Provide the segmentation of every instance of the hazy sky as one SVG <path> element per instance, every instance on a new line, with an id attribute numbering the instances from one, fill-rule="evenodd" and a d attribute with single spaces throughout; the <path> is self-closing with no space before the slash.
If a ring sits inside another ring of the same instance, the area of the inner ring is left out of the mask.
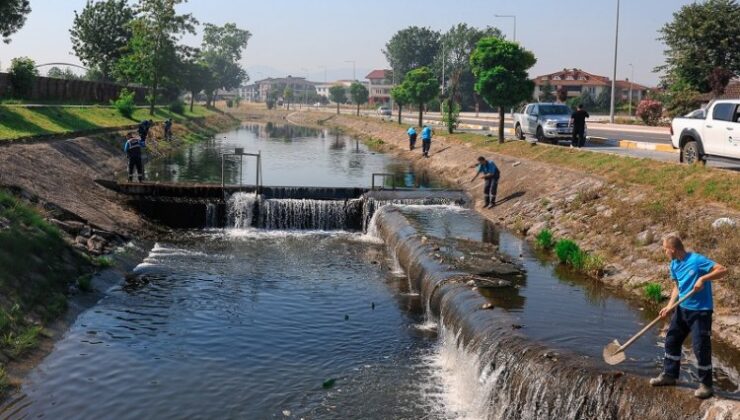
<path id="1" fill-rule="evenodd" d="M 372 68 L 387 68 L 387 63 L 381 49 L 396 31 L 412 25 L 426 26 L 443 31 L 460 21 L 478 27 L 489 25 L 498 26 L 509 39 L 513 36 L 513 19 L 495 18 L 495 14 L 517 15 L 517 40 L 536 55 L 538 61 L 531 72 L 532 76 L 574 67 L 597 74 L 612 76 L 616 0 L 476 0 L 454 1 L 422 0 L 376 0 L 364 2 L 345 0 L 282 0 L 260 1 L 216 0 L 191 0 L 178 10 L 194 14 L 199 21 L 219 24 L 233 22 L 253 33 L 243 61 L 252 79 L 290 74 L 304 77 L 307 72 L 312 80 L 323 81 L 326 66 L 329 80 L 352 77 L 352 60 L 356 61 L 357 77 L 362 79 Z M 618 78 L 630 77 L 629 63 L 634 64 L 634 81 L 653 86 L 659 79 L 651 70 L 663 62 L 663 46 L 657 39 L 657 30 L 672 17 L 672 13 L 692 0 L 621 0 Z M 0 68 L 6 69 L 12 57 L 30 56 L 39 64 L 49 62 L 79 62 L 72 52 L 69 31 L 76 9 L 81 10 L 87 0 L 31 0 L 32 11 L 23 29 L 13 36 L 10 45 L 0 43 Z M 185 38 L 186 43 L 196 45 L 201 40 L 199 36 Z"/>

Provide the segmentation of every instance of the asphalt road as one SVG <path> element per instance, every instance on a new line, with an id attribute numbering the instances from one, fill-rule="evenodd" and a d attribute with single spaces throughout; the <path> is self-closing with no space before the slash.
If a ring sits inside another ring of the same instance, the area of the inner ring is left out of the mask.
<path id="1" fill-rule="evenodd" d="M 587 122 L 588 136 L 612 140 L 630 140 L 643 142 L 667 144 L 671 143 L 670 136 L 664 129 L 658 128 L 624 125 L 606 124 L 599 122 Z M 498 118 L 490 114 L 481 114 L 480 118 L 467 115 L 460 115 L 460 123 L 487 127 L 489 132 L 495 132 L 498 126 Z M 403 113 L 404 122 L 412 123 L 418 119 L 418 113 Z M 424 120 L 440 121 L 440 115 L 433 113 L 424 113 Z M 362 115 L 380 118 L 376 111 L 360 110 Z M 514 129 L 513 121 L 507 116 L 505 120 L 505 128 Z M 336 112 L 336 108 L 327 107 L 311 109 L 326 112 Z M 355 111 L 345 108 L 340 111 L 344 114 L 354 114 Z M 382 118 L 398 119 L 396 113 L 390 117 L 386 116 Z M 460 131 L 476 131 L 462 126 Z"/>

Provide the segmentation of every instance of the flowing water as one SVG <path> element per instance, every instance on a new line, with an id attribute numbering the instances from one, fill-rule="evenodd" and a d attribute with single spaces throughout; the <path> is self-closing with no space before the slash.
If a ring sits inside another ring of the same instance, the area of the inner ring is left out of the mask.
<path id="1" fill-rule="evenodd" d="M 372 173 L 391 173 L 395 176 L 385 179 L 385 186 L 424 187 L 442 186 L 425 173 L 414 173 L 407 162 L 374 152 L 357 139 L 344 135 L 337 131 L 323 130 L 287 125 L 267 124 L 246 124 L 235 130 L 221 134 L 205 142 L 193 144 L 164 159 L 154 161 L 147 165 L 147 176 L 153 181 L 221 183 L 221 153 L 234 153 L 234 148 L 243 148 L 245 152 L 255 153 L 262 152 L 262 165 L 263 185 L 284 186 L 359 187 L 370 187 Z M 256 179 L 256 162 L 254 158 L 229 157 L 225 162 L 224 175 L 227 184 L 254 184 Z M 377 177 L 376 182 L 381 183 L 381 179 Z"/>
<path id="2" fill-rule="evenodd" d="M 492 368 L 485 353 L 460 344 L 460 332 L 429 316 L 423 303 L 393 256 L 373 234 L 373 222 L 364 220 L 369 234 L 337 230 L 351 202 L 272 202 L 250 194 L 234 194 L 228 204 L 229 228 L 180 232 L 144 249 L 146 256 L 133 272 L 136 282 L 123 282 L 108 289 L 99 303 L 82 314 L 51 352 L 29 376 L 18 394 L 0 408 L 0 418 L 98 419 L 103 418 L 330 418 L 474 419 L 495 416 L 497 408 L 490 403 L 507 374 L 502 367 Z M 503 252 L 520 259 L 527 271 L 520 288 L 490 295 L 496 310 L 517 322 L 526 336 L 562 352 L 570 352 L 599 363 L 601 348 L 612 338 L 626 339 L 655 314 L 651 308 L 641 308 L 598 284 L 560 270 L 513 235 L 498 230 L 469 210 L 441 205 L 405 205 L 402 211 L 424 235 L 496 243 Z M 370 172 L 397 172 L 405 185 L 435 186 L 432 180 L 414 175 L 407 165 L 371 151 L 349 138 L 293 127 L 253 125 L 222 135 L 207 143 L 195 145 L 166 161 L 152 163 L 152 173 L 164 180 L 220 181 L 220 151 L 235 147 L 256 148 L 263 150 L 265 180 L 275 185 L 368 186 Z M 642 338 L 629 351 L 630 359 L 619 368 L 647 376 L 658 372 L 662 338 L 656 330 Z M 718 347 L 714 373 L 724 394 L 737 396 L 737 355 Z M 227 177 L 233 182 L 240 168 L 233 165 Z M 693 377 L 693 367 L 686 366 L 686 376 Z M 296 230 L 307 226 L 324 230 Z"/>

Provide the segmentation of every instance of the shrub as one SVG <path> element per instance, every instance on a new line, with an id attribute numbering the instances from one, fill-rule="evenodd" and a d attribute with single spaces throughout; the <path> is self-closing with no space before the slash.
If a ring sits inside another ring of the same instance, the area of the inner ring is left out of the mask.
<path id="1" fill-rule="evenodd" d="M 113 261 L 111 257 L 105 256 L 100 256 L 92 258 L 91 262 L 96 266 L 102 268 L 107 268 L 112 266 L 113 265 Z"/>
<path id="2" fill-rule="evenodd" d="M 9 74 L 9 79 L 12 95 L 17 98 L 25 98 L 31 95 L 34 81 L 38 75 L 38 71 L 35 66 L 35 62 L 31 59 L 27 57 L 12 58 Z"/>
<path id="3" fill-rule="evenodd" d="M 663 110 L 663 105 L 660 101 L 649 99 L 643 99 L 639 104 L 636 111 L 636 115 L 647 125 L 651 125 L 652 126 L 657 125 L 661 117 Z"/>
<path id="4" fill-rule="evenodd" d="M 133 114 L 135 107 L 135 100 L 134 102 L 135 93 L 125 88 L 120 91 L 118 99 L 117 99 L 111 103 L 121 115 L 127 118 L 131 118 Z"/>
<path id="5" fill-rule="evenodd" d="M 227 99 L 226 102 L 226 106 L 229 108 L 233 108 L 234 105 L 234 101 L 231 99 Z"/>
<path id="6" fill-rule="evenodd" d="M 662 299 L 662 288 L 661 284 L 653 282 L 648 282 L 650 283 L 645 284 L 643 288 L 645 294 L 648 299 L 654 302 L 660 302 Z"/>
<path id="7" fill-rule="evenodd" d="M 185 111 L 185 106 L 182 101 L 178 100 L 176 100 L 171 102 L 168 106 L 168 108 L 171 112 L 182 115 Z"/>
<path id="8" fill-rule="evenodd" d="M 90 292 L 93 290 L 92 285 L 92 277 L 89 273 L 85 275 L 81 276 L 77 279 L 77 285 L 80 290 L 84 292 Z"/>
<path id="9" fill-rule="evenodd" d="M 604 270 L 606 263 L 603 257 L 599 255 L 591 254 L 587 254 L 586 257 L 583 269 L 588 274 L 599 277 L 603 275 Z"/>
<path id="10" fill-rule="evenodd" d="M 551 249 L 554 245 L 554 239 L 553 235 L 551 231 L 547 229 L 543 229 L 537 234 L 535 239 L 537 247 L 543 249 Z"/>
<path id="11" fill-rule="evenodd" d="M 581 251 L 578 245 L 574 241 L 567 239 L 560 239 L 555 245 L 555 252 L 558 258 L 561 263 L 569 263 L 569 260 L 573 254 L 580 253 Z"/>

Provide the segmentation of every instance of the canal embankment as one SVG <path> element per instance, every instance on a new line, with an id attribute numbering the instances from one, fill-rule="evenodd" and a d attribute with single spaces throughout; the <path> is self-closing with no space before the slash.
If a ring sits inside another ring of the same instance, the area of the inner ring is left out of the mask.
<path id="1" fill-rule="evenodd" d="M 409 151 L 404 126 L 361 117 L 340 116 L 304 112 L 291 114 L 287 120 L 298 124 L 341 128 L 351 134 L 360 136 L 379 150 L 407 159 L 414 167 L 431 173 L 445 181 L 466 191 L 477 200 L 477 210 L 486 218 L 533 240 L 542 230 L 548 230 L 557 239 L 573 239 L 586 252 L 598 256 L 602 263 L 593 270 L 594 278 L 606 285 L 624 289 L 644 300 L 645 304 L 661 305 L 649 298 L 646 289 L 658 287 L 663 298 L 667 298 L 671 288 L 667 262 L 661 250 L 660 238 L 671 232 L 679 233 L 691 249 L 703 253 L 729 267 L 731 274 L 714 285 L 715 303 L 714 336 L 740 350 L 740 319 L 735 310 L 740 303 L 740 269 L 735 263 L 740 257 L 740 174 L 730 171 L 658 162 L 627 157 L 610 156 L 546 145 L 531 145 L 527 142 L 509 141 L 502 145 L 483 135 L 435 133 L 429 159 L 423 158 L 419 149 Z M 480 154 L 495 161 L 502 171 L 496 206 L 493 210 L 482 208 L 482 180 L 472 184 L 476 159 Z"/>
<path id="2" fill-rule="evenodd" d="M 504 290 L 525 287 L 523 269 L 516 261 L 500 253 L 497 246 L 480 242 L 473 246 L 479 252 L 465 252 L 465 241 L 438 240 L 417 230 L 399 208 L 385 207 L 378 214 L 374 223 L 389 252 L 407 275 L 412 288 L 419 291 L 428 316 L 439 324 L 440 337 L 456 356 L 452 358 L 461 366 L 451 366 L 450 376 L 456 376 L 455 369 L 466 372 L 471 364 L 479 385 L 467 391 L 476 394 L 465 397 L 466 412 L 474 418 L 517 419 L 522 418 L 588 418 L 611 419 L 634 418 L 666 419 L 687 418 L 733 418 L 739 406 L 735 401 L 718 399 L 702 402 L 681 388 L 656 389 L 650 386 L 644 377 L 613 368 L 605 370 L 603 365 L 579 352 L 555 350 L 549 344 L 539 343 L 522 331 L 528 328 L 517 323 L 513 313 L 496 308 L 501 304 L 494 299 L 505 294 Z M 552 313 L 552 324 L 560 322 L 559 314 Z M 551 328 L 565 333 L 566 329 L 553 324 Z M 655 403 L 670 400 L 671 404 Z"/>
<path id="3" fill-rule="evenodd" d="M 51 348 L 50 344 L 66 330 L 56 321 L 69 310 L 71 295 L 88 293 L 92 291 L 91 279 L 94 274 L 110 266 L 112 261 L 104 256 L 133 237 L 150 237 L 163 231 L 161 227 L 144 219 L 125 203 L 124 197 L 97 184 L 95 180 L 101 178 L 113 179 L 122 176 L 127 167 L 122 145 L 127 126 L 94 135 L 62 139 L 39 138 L 0 146 L 0 279 L 0 394 L 13 387 L 24 373 Z M 155 126 L 151 133 L 153 140 L 149 141 L 149 153 L 151 157 L 165 156 L 183 145 L 210 137 L 219 132 L 239 124 L 233 117 L 211 111 L 207 117 L 182 120 L 174 126 L 173 140 L 164 141 L 161 125 Z"/>

